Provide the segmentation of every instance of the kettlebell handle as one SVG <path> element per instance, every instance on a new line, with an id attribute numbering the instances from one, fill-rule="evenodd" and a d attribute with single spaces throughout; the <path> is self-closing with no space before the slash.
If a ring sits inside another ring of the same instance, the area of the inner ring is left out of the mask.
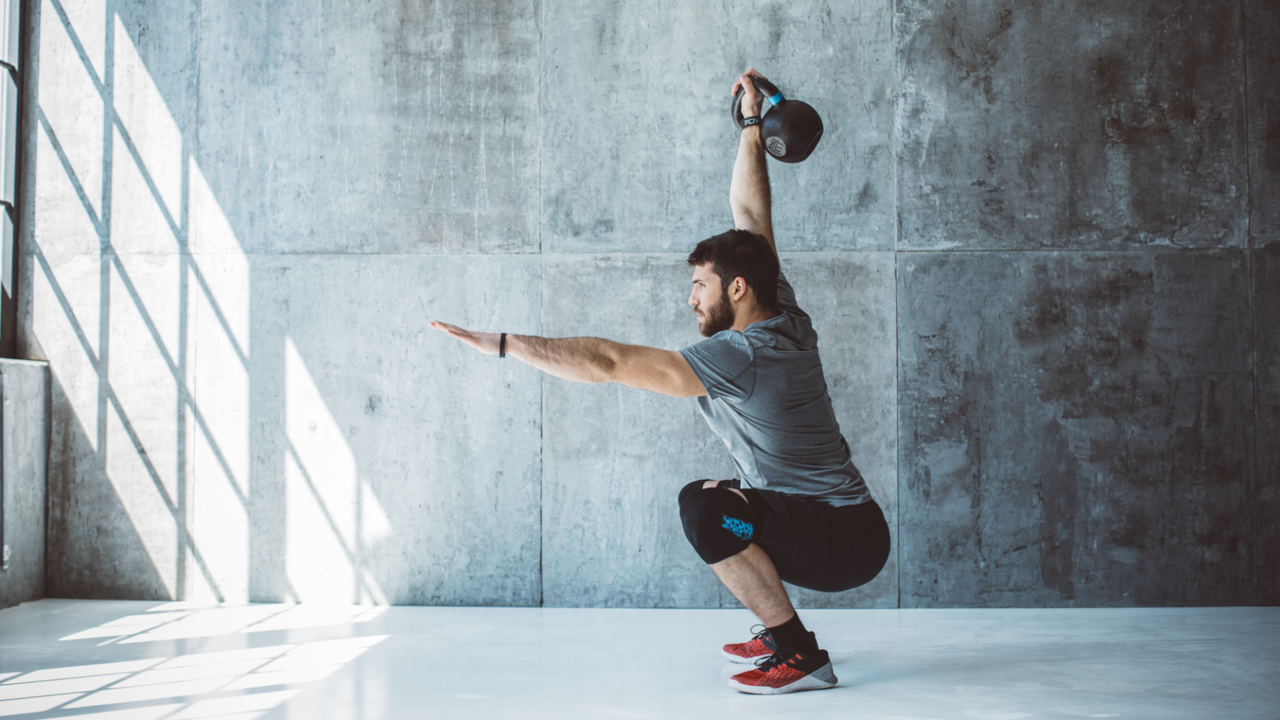
<path id="1" fill-rule="evenodd" d="M 753 85 L 770 101 L 771 105 L 778 105 L 785 99 L 782 95 L 777 87 L 767 79 L 760 77 L 751 77 Z"/>
<path id="2" fill-rule="evenodd" d="M 751 79 L 756 89 L 768 99 L 771 105 L 778 105 L 785 100 L 778 88 L 767 79 L 753 76 Z M 741 102 L 746 92 L 739 86 L 739 90 L 735 93 L 732 108 L 732 117 L 740 129 L 743 127 L 744 117 L 741 111 Z"/>

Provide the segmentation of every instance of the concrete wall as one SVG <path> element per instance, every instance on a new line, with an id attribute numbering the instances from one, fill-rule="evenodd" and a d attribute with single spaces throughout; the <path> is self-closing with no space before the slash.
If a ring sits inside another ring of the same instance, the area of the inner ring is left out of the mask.
<path id="1" fill-rule="evenodd" d="M 21 348 L 53 368 L 48 593 L 54 596 L 512 605 L 717 606 L 734 603 L 682 539 L 673 496 L 691 478 L 729 476 L 731 463 L 690 402 L 550 379 L 521 364 L 480 357 L 425 327 L 434 318 L 486 329 L 613 338 L 675 349 L 696 340 L 682 259 L 696 241 L 730 226 L 726 192 L 738 135 L 727 119 L 729 84 L 748 64 L 822 112 L 827 135 L 802 166 L 770 165 L 783 266 L 817 325 L 835 406 L 858 463 L 888 514 L 897 552 L 876 582 L 845 594 L 797 593 L 805 606 L 1064 605 L 1275 603 L 1277 453 L 1264 439 L 1280 428 L 1277 284 L 1278 177 L 1277 11 L 1263 1 L 1003 4 L 992 0 L 759 3 L 708 8 L 654 2 L 274 3 L 248 9 L 228 3 L 32 0 L 28 20 Z"/>
<path id="2" fill-rule="evenodd" d="M 0 567 L 0 609 L 44 597 L 46 574 L 46 548 L 45 537 L 47 461 L 49 422 L 49 368 L 45 363 L 0 359 L 0 410 L 3 414 L 0 436 L 0 460 L 3 464 L 0 509 L 3 513 L 2 552 L 4 556 Z"/>

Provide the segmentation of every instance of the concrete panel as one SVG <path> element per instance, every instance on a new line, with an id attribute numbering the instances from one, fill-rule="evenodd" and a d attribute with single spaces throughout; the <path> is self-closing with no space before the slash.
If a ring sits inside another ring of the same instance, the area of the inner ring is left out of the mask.
<path id="1" fill-rule="evenodd" d="M 537 605 L 539 598 L 538 539 L 540 376 L 525 366 L 489 362 L 425 327 L 433 316 L 466 324 L 537 328 L 539 265 L 533 259 L 480 265 L 468 258 L 280 258 L 226 254 L 203 256 L 132 255 L 115 257 L 32 258 L 34 339 L 55 367 L 49 547 L 50 595 L 242 601 L 264 599 L 415 604 Z"/>
<path id="2" fill-rule="evenodd" d="M 1244 254 L 1222 253 L 1027 254 L 909 254 L 899 258 L 901 575 L 903 607 L 1231 604 L 1256 602 L 1252 437 L 1253 408 L 1247 287 L 1238 279 L 1247 272 Z"/>
<path id="3" fill-rule="evenodd" d="M 800 166 L 771 162 L 777 234 L 791 250 L 891 249 L 893 241 L 892 160 L 890 146 L 892 63 L 889 0 L 851 4 L 783 3 L 711 5 L 571 0 L 546 4 L 542 94 L 543 242 L 556 252 L 677 251 L 733 226 L 726 195 L 739 134 L 729 117 L 731 84 L 750 65 L 774 80 L 787 96 L 813 105 L 824 119 L 825 134 L 814 154 Z"/>
<path id="4" fill-rule="evenodd" d="M 199 314 L 196 404 L 198 430 L 196 534 L 221 545 L 210 551 L 210 573 L 225 596 L 247 591 L 250 599 L 464 605 L 537 605 L 539 601 L 540 374 L 525 365 L 482 356 L 426 326 L 434 318 L 478 328 L 538 330 L 540 267 L 536 259 L 408 256 L 250 256 L 247 292 L 236 290 L 242 268 L 226 258 L 198 258 L 211 290 Z M 250 330 L 246 346 L 232 344 L 237 320 L 247 310 Z M 218 528 L 225 518 L 239 531 L 224 536 Z"/>
<path id="5" fill-rule="evenodd" d="M 48 448 L 48 429 L 49 376 L 47 364 L 17 360 L 3 359 L 0 363 L 0 380 L 3 384 L 3 433 L 0 437 L 0 460 L 3 464 L 3 496 L 0 507 L 3 512 L 3 559 L 0 566 L 0 609 L 42 598 L 45 592 L 45 555 L 46 479 Z"/>
<path id="6" fill-rule="evenodd" d="M 693 479 L 735 477 L 733 465 L 721 442 L 707 429 L 692 400 L 668 398 L 615 385 L 583 385 L 548 379 L 545 385 L 545 487 L 543 495 L 543 565 L 546 606 L 730 606 L 737 603 L 689 547 L 679 523 L 675 494 Z M 822 337 L 827 376 L 839 418 L 860 466 L 892 522 L 896 510 L 892 263 L 890 255 L 784 255 L 784 267 Z M 625 342 L 675 349 L 702 340 L 686 302 L 691 271 L 683 264 L 684 254 L 561 256 L 547 261 L 545 325 L 548 336 L 600 336 Z M 834 596 L 799 590 L 794 597 L 801 606 L 897 605 L 896 568 L 892 565 L 867 587 Z M 605 302 L 609 298 L 626 298 L 626 302 Z"/>
<path id="7" fill-rule="evenodd" d="M 887 519 L 894 545 L 885 568 L 870 584 L 842 593 L 822 593 L 793 587 L 791 597 L 798 606 L 831 608 L 846 607 L 898 607 L 898 585 L 897 372 L 895 262 L 891 252 L 847 254 L 783 254 L 783 266 L 803 308 L 810 313 L 819 336 L 824 372 L 843 435 L 847 438 L 855 461 Z"/>
<path id="8" fill-rule="evenodd" d="M 196 100 L 195 5 L 167 4 L 162 12 L 149 12 L 146 4 L 117 3 L 110 18 L 85 5 L 62 13 L 51 3 L 38 3 L 37 35 L 27 101 L 32 108 L 26 125 L 35 145 L 35 156 L 28 155 L 28 182 L 34 181 L 35 236 L 47 254 L 94 253 L 110 238 L 115 250 L 126 252 L 176 252 L 184 237 L 184 162 L 194 130 Z M 97 58 L 96 47 L 109 48 L 109 58 Z"/>
<path id="9" fill-rule="evenodd" d="M 1280 244 L 1274 244 L 1263 250 L 1253 252 L 1254 353 L 1257 412 L 1255 436 L 1257 457 L 1256 516 L 1257 577 L 1260 603 L 1273 605 L 1280 603 L 1280 551 L 1280 447 L 1276 441 L 1280 436 Z"/>
<path id="10" fill-rule="evenodd" d="M 1275 81 L 1280 75 L 1280 5 L 1269 0 L 1245 0 L 1244 5 L 1248 111 L 1250 232 L 1256 247 L 1268 242 L 1280 242 L 1280 84 Z"/>
<path id="11" fill-rule="evenodd" d="M 186 571 L 184 518 L 189 481 L 189 428 L 180 420 L 189 364 L 184 333 L 192 320 L 182 301 L 185 258 L 174 255 L 38 258 L 32 291 L 35 341 L 50 362 L 53 375 L 49 534 L 49 596 L 167 599 L 179 597 Z M 96 312 L 76 313 L 78 307 L 94 308 Z"/>
<path id="12" fill-rule="evenodd" d="M 536 2 L 407 3 L 380 0 L 370 3 L 273 3 L 263 6 L 203 3 L 200 32 L 200 161 L 246 252 L 300 253 L 323 252 L 381 253 L 524 252 L 538 249 L 538 57 L 540 5 Z"/>
<path id="13" fill-rule="evenodd" d="M 1014 5 L 988 0 L 904 0 L 897 4 L 895 36 L 899 75 L 896 138 L 900 249 L 1081 249 L 1174 245 L 1182 247 L 1243 247 L 1246 243 L 1246 169 L 1241 16 L 1235 7 L 1205 0 L 1175 4 L 1153 0 L 1125 3 L 1067 1 Z"/>
<path id="14" fill-rule="evenodd" d="M 733 478 L 735 469 L 721 442 L 706 428 L 693 400 L 670 398 L 613 384 L 585 385 L 549 378 L 544 381 L 544 467 L 542 523 L 544 605 L 554 607 L 717 607 L 736 602 L 687 544 L 678 516 L 677 492 L 695 478 Z M 675 350 L 700 339 L 693 314 L 687 303 L 691 273 L 684 264 L 685 254 L 564 256 L 547 259 L 544 283 L 544 334 L 553 337 L 593 336 Z"/>

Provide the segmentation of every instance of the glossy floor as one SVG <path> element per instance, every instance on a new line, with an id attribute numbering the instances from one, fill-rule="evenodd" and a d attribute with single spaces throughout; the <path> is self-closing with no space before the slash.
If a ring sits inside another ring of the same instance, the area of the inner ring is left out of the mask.
<path id="1" fill-rule="evenodd" d="M 685 610 L 312 607 L 281 605 L 193 607 L 178 603 L 48 600 L 0 611 L 0 719 L 73 718 L 100 720 L 339 718 L 735 718 L 803 717 L 1020 719 L 1025 718 L 1280 718 L 1280 608 L 1025 610 L 806 610 L 801 616 L 832 654 L 840 684 L 835 689 L 775 697 L 744 696 L 726 687 L 727 677 L 742 668 L 720 660 L 720 644 L 746 639 L 751 617 L 743 610 Z"/>

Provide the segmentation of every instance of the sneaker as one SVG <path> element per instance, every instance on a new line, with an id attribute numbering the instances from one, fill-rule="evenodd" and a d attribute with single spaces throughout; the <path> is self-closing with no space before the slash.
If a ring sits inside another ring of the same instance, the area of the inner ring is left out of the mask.
<path id="1" fill-rule="evenodd" d="M 727 644 L 723 646 L 722 652 L 725 657 L 734 663 L 745 664 L 755 664 L 759 661 L 770 657 L 774 652 L 776 648 L 768 631 L 763 625 L 757 625 L 752 628 L 754 636 L 750 641 L 743 643 Z M 762 628 L 757 632 L 755 628 Z"/>
<path id="2" fill-rule="evenodd" d="M 815 654 L 780 649 L 771 656 L 758 664 L 757 668 L 732 676 L 729 681 L 729 686 L 743 693 L 756 694 L 778 694 L 835 687 L 837 682 L 827 652 L 819 649 Z"/>

